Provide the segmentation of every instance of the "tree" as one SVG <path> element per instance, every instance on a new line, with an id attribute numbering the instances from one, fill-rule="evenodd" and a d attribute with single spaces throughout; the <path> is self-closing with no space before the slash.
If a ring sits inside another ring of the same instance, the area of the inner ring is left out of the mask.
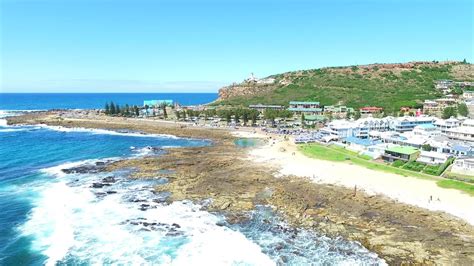
<path id="1" fill-rule="evenodd" d="M 114 115 L 116 112 L 116 107 L 114 103 L 112 101 L 110 104 L 110 109 L 109 114 L 110 114 Z"/>
<path id="2" fill-rule="evenodd" d="M 240 113 L 238 110 L 234 112 L 234 116 L 235 122 L 236 124 L 240 122 Z"/>
<path id="3" fill-rule="evenodd" d="M 354 119 L 357 120 L 361 118 L 361 114 L 360 111 L 356 111 L 354 115 Z"/>
<path id="4" fill-rule="evenodd" d="M 121 109 L 119 104 L 116 104 L 115 109 L 115 114 L 121 114 Z"/>
<path id="5" fill-rule="evenodd" d="M 147 105 L 144 106 L 146 112 L 146 116 L 148 116 L 148 114 L 149 106 Z"/>
<path id="6" fill-rule="evenodd" d="M 109 114 L 110 112 L 110 107 L 108 103 L 106 103 L 105 106 L 105 114 Z"/>
<path id="7" fill-rule="evenodd" d="M 351 112 L 347 111 L 346 114 L 346 119 L 349 120 L 350 120 L 352 116 Z"/>
<path id="8" fill-rule="evenodd" d="M 166 119 L 168 117 L 166 108 L 167 106 L 167 104 L 165 103 L 162 104 L 163 112 L 163 117 Z"/>
<path id="9" fill-rule="evenodd" d="M 139 117 L 140 114 L 138 106 L 135 105 L 134 107 L 134 111 L 136 116 Z"/>
<path id="10" fill-rule="evenodd" d="M 464 60 L 462 62 L 463 64 L 467 64 L 467 61 L 465 57 Z"/>
<path id="11" fill-rule="evenodd" d="M 452 94 L 461 95 L 463 94 L 463 90 L 459 87 L 456 87 L 452 89 L 451 92 Z"/>
<path id="12" fill-rule="evenodd" d="M 459 114 L 460 115 L 466 117 L 469 115 L 469 111 L 467 105 L 465 103 L 461 103 L 457 105 L 457 110 Z"/>
<path id="13" fill-rule="evenodd" d="M 257 117 L 258 119 L 258 113 L 259 115 L 258 111 L 254 110 L 252 110 L 250 114 L 251 119 L 252 121 L 252 125 L 256 125 Z"/>
<path id="14" fill-rule="evenodd" d="M 423 144 L 421 148 L 423 149 L 421 150 L 427 151 L 431 151 L 432 148 L 430 144 Z"/>
<path id="15" fill-rule="evenodd" d="M 124 113 L 125 116 L 129 116 L 130 114 L 130 107 L 127 103 L 125 106 Z"/>
<path id="16" fill-rule="evenodd" d="M 304 113 L 301 113 L 301 126 L 304 127 L 305 123 L 305 117 Z"/>
<path id="17" fill-rule="evenodd" d="M 447 107 L 443 110 L 442 117 L 443 119 L 447 119 L 451 117 L 455 117 L 457 114 L 456 109 L 453 107 Z"/>
<path id="18" fill-rule="evenodd" d="M 183 110 L 183 120 L 186 120 L 187 116 L 187 114 L 185 110 Z"/>
<path id="19" fill-rule="evenodd" d="M 175 112 L 177 120 L 179 120 L 181 117 L 181 112 L 179 111 L 177 111 Z"/>
<path id="20" fill-rule="evenodd" d="M 249 114 L 248 110 L 243 110 L 242 113 L 242 118 L 244 125 L 245 126 L 246 126 L 249 119 Z"/>

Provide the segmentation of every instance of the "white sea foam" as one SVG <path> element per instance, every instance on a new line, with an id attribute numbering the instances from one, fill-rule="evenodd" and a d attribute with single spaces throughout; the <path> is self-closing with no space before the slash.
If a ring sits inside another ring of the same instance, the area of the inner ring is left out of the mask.
<path id="1" fill-rule="evenodd" d="M 81 127 L 75 128 L 71 128 L 60 126 L 51 126 L 39 124 L 38 126 L 52 130 L 63 132 L 82 132 L 94 134 L 98 134 L 115 135 L 120 136 L 143 137 L 149 137 L 162 138 L 181 139 L 178 137 L 173 135 L 165 134 L 150 134 L 131 132 L 120 132 L 111 130 L 101 129 L 97 129 L 79 128 Z"/>
<path id="2" fill-rule="evenodd" d="M 53 265 L 59 262 L 70 262 L 92 264 L 144 264 L 157 263 L 169 265 L 185 265 L 206 263 L 206 265 L 217 265 L 241 263 L 259 265 L 270 265 L 274 264 L 270 258 L 262 253 L 260 247 L 245 238 L 242 234 L 225 227 L 216 225 L 222 218 L 201 210 L 199 206 L 186 201 L 166 205 L 154 204 L 155 208 L 143 211 L 138 208 L 137 203 L 126 201 L 124 195 L 128 193 L 135 195 L 141 183 L 135 181 L 132 186 L 127 186 L 126 180 L 113 186 L 118 193 L 99 198 L 94 194 L 95 190 L 88 186 L 99 177 L 91 175 L 82 175 L 83 183 L 77 187 L 66 182 L 70 178 L 67 176 L 54 183 L 35 188 L 38 196 L 34 202 L 34 206 L 27 222 L 20 228 L 23 235 L 34 237 L 32 248 L 48 257 L 46 265 Z M 132 219 L 141 219 L 167 225 L 178 224 L 180 235 L 168 237 L 166 230 L 147 231 L 145 227 L 128 223 Z M 152 192 L 142 189 L 143 197 L 154 197 Z M 51 167 L 46 173 L 58 173 Z M 77 166 L 78 162 L 61 166 Z"/>

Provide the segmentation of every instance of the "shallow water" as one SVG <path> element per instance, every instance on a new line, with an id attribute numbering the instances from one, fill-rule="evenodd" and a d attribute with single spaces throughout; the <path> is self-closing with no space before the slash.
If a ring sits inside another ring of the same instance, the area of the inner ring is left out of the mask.
<path id="1" fill-rule="evenodd" d="M 100 130 L 69 129 L 41 127 L 7 127 L 0 118 L 0 206 L 0 264 L 34 264 L 154 264 L 177 265 L 271 265 L 279 263 L 298 265 L 311 263 L 316 264 L 379 264 L 384 263 L 358 244 L 338 239 L 330 239 L 311 232 L 291 229 L 267 208 L 261 207 L 251 214 L 251 219 L 240 224 L 228 225 L 222 215 L 205 211 L 205 202 L 199 204 L 186 201 L 166 203 L 167 193 L 153 193 L 153 187 L 167 183 L 166 177 L 152 180 L 133 180 L 128 178 L 131 169 L 109 173 L 100 168 L 110 161 L 128 157 L 159 156 L 160 151 L 148 147 L 179 147 L 209 145 L 208 141 L 188 139 L 156 135 L 150 136 L 134 133 L 119 133 Z M 157 177 L 167 176 L 168 171 L 157 172 Z"/>
<path id="2" fill-rule="evenodd" d="M 260 145 L 261 145 L 265 142 L 263 140 L 255 138 L 239 138 L 234 141 L 234 144 L 242 148 L 249 148 L 254 147 Z"/>

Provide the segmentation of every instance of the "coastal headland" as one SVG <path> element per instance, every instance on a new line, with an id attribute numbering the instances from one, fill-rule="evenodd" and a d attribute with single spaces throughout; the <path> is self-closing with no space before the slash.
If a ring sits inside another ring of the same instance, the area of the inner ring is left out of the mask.
<path id="1" fill-rule="evenodd" d="M 351 189 L 347 187 L 314 182 L 310 176 L 292 175 L 292 171 L 282 172 L 279 164 L 256 159 L 259 152 L 258 147 L 243 148 L 236 146 L 234 142 L 238 137 L 232 130 L 194 127 L 190 124 L 141 119 L 111 117 L 83 111 L 51 111 L 47 112 L 34 112 L 8 118 L 8 124 L 40 124 L 63 127 L 137 131 L 146 134 L 166 134 L 181 137 L 212 139 L 213 145 L 199 148 L 169 148 L 164 155 L 118 161 L 109 166 L 110 170 L 129 168 L 135 169 L 131 178 L 155 178 L 162 174 L 169 179 L 169 183 L 155 189 L 172 192 L 171 200 L 191 199 L 195 201 L 212 200 L 207 210 L 224 213 L 230 223 L 245 219 L 247 212 L 253 210 L 256 205 L 270 205 L 293 226 L 309 228 L 332 237 L 341 237 L 359 242 L 392 265 L 427 264 L 472 265 L 474 261 L 474 227 L 465 220 L 443 212 L 436 212 L 397 201 L 381 194 L 368 194 L 361 189 Z M 289 153 L 283 146 L 274 145 L 273 142 L 279 141 L 277 136 L 261 135 L 269 148 L 264 151 L 271 153 Z M 295 161 L 302 158 L 296 149 L 295 154 L 285 158 L 295 157 Z M 350 170 L 357 171 L 357 166 L 353 166 Z M 259 135 L 250 131 L 249 136 Z"/>

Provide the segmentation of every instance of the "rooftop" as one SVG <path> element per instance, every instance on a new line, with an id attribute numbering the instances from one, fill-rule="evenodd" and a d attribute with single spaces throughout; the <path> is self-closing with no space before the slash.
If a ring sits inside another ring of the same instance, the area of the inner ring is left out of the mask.
<path id="1" fill-rule="evenodd" d="M 368 139 L 363 139 L 355 137 L 349 137 L 344 139 L 346 140 L 344 141 L 351 143 L 357 144 L 363 146 L 370 146 L 375 144 L 377 143 L 373 141 Z"/>
<path id="2" fill-rule="evenodd" d="M 429 151 L 421 151 L 420 156 L 429 157 L 431 158 L 446 159 L 451 156 L 448 156 L 450 155 L 439 153 L 440 152 Z"/>
<path id="3" fill-rule="evenodd" d="M 292 105 L 298 105 L 302 104 L 313 105 L 319 105 L 320 103 L 321 102 L 311 101 L 290 101 L 289 104 Z"/>
<path id="4" fill-rule="evenodd" d="M 321 112 L 322 110 L 322 108 L 288 108 L 289 111 L 302 112 Z"/>
<path id="5" fill-rule="evenodd" d="M 414 153 L 418 152 L 418 149 L 412 147 L 406 146 L 394 146 L 387 149 L 385 150 L 387 151 L 401 154 L 410 155 L 414 154 Z"/>
<path id="6" fill-rule="evenodd" d="M 310 121 L 324 121 L 328 119 L 324 116 L 320 115 L 305 115 L 304 119 Z"/>

